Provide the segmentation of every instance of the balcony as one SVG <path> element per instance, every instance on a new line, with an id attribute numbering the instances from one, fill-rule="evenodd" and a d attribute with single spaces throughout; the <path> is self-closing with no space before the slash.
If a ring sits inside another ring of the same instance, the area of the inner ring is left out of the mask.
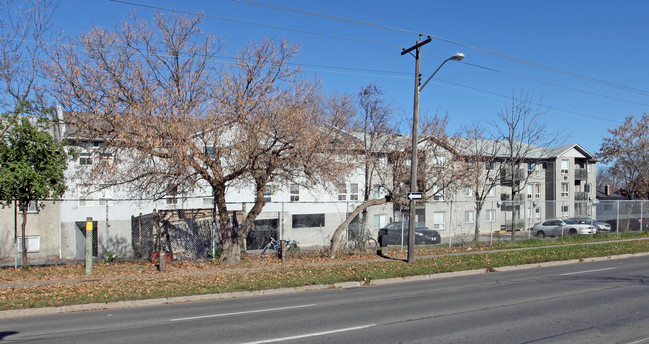
<path id="1" fill-rule="evenodd" d="M 588 173 L 587 169 L 583 168 L 579 168 L 575 169 L 575 180 L 587 180 L 588 178 Z"/>
<path id="2" fill-rule="evenodd" d="M 510 170 L 503 170 L 502 169 L 500 178 L 501 182 L 501 185 L 512 185 L 512 182 L 514 181 L 518 182 L 525 179 L 527 176 L 527 171 L 522 169 L 516 169 L 514 172 L 514 177 L 512 181 L 512 174 Z"/>
<path id="3" fill-rule="evenodd" d="M 511 199 L 511 194 L 507 193 L 503 193 L 502 195 L 501 193 L 501 201 L 510 201 Z M 519 194 L 521 193 L 514 195 L 514 200 L 517 201 L 523 201 L 525 196 L 524 194 Z"/>
<path id="4" fill-rule="evenodd" d="M 585 201 L 589 200 L 589 193 L 587 192 L 575 192 L 575 200 L 578 201 Z"/>

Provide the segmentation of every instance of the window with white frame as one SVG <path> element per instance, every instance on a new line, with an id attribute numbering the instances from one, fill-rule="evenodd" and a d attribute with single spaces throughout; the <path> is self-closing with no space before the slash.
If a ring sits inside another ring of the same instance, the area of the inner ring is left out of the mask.
<path id="1" fill-rule="evenodd" d="M 433 228 L 436 229 L 440 230 L 445 228 L 445 212 L 434 212 L 433 217 Z"/>
<path id="2" fill-rule="evenodd" d="M 485 218 L 487 222 L 494 222 L 495 220 L 496 211 L 493 209 L 489 209 L 485 211 Z"/>
<path id="3" fill-rule="evenodd" d="M 299 185 L 295 184 L 291 184 L 290 187 L 290 201 L 293 202 L 298 202 L 300 199 L 300 190 Z"/>
<path id="4" fill-rule="evenodd" d="M 561 186 L 561 197 L 564 198 L 568 198 L 569 196 L 569 188 L 570 184 L 568 183 L 562 183 Z"/>
<path id="5" fill-rule="evenodd" d="M 379 184 L 377 184 L 373 186 L 373 190 L 374 198 L 381 198 L 385 197 L 386 193 L 384 188 Z"/>
<path id="6" fill-rule="evenodd" d="M 491 197 L 495 196 L 495 187 L 492 186 L 488 191 L 487 196 L 491 196 Z"/>
<path id="7" fill-rule="evenodd" d="M 542 168 L 542 164 L 538 163 L 535 166 L 535 176 L 537 176 L 537 177 L 541 175 Z"/>
<path id="8" fill-rule="evenodd" d="M 383 155 L 381 155 L 378 160 L 379 167 L 386 167 L 388 162 L 387 156 Z"/>
<path id="9" fill-rule="evenodd" d="M 27 252 L 36 252 L 40 251 L 40 237 L 38 236 L 27 236 L 26 239 L 26 246 Z M 23 245 L 23 237 L 18 237 L 18 251 L 22 253 Z"/>
<path id="10" fill-rule="evenodd" d="M 80 184 L 82 185 L 77 185 L 77 196 L 79 201 L 79 205 L 80 207 L 84 207 L 95 206 L 91 190 L 91 186 L 90 185 Z"/>
<path id="11" fill-rule="evenodd" d="M 534 186 L 535 190 L 534 197 L 536 199 L 540 199 L 541 197 L 541 184 L 535 184 Z"/>
<path id="12" fill-rule="evenodd" d="M 475 212 L 471 210 L 472 211 L 465 211 L 464 216 L 464 222 L 467 223 L 474 223 L 475 221 Z"/>
<path id="13" fill-rule="evenodd" d="M 564 174 L 568 174 L 569 172 L 569 160 L 565 159 L 562 159 L 560 163 L 561 165 L 561 173 Z"/>
<path id="14" fill-rule="evenodd" d="M 88 152 L 82 152 L 80 153 L 79 154 L 79 160 L 78 158 L 79 165 L 85 166 L 93 164 L 92 153 Z"/>
<path id="15" fill-rule="evenodd" d="M 359 187 L 358 183 L 351 183 L 350 186 L 350 200 L 358 200 L 359 198 Z"/>
<path id="16" fill-rule="evenodd" d="M 533 185 L 529 184 L 526 186 L 527 192 L 526 191 L 527 199 L 532 199 L 533 197 Z"/>
<path id="17" fill-rule="evenodd" d="M 112 187 L 108 186 L 104 186 L 98 193 L 99 201 L 99 205 L 106 206 L 106 205 L 111 206 L 113 206 L 113 202 L 112 197 L 113 199 L 113 194 Z"/>
<path id="18" fill-rule="evenodd" d="M 535 221 L 538 222 L 541 220 L 541 209 L 537 207 L 536 209 L 535 207 Z"/>
<path id="19" fill-rule="evenodd" d="M 468 187 L 467 186 L 464 190 L 465 196 L 469 197 L 469 198 L 473 196 L 474 195 L 473 190 L 472 188 Z"/>
<path id="20" fill-rule="evenodd" d="M 561 216 L 565 218 L 568 217 L 569 217 L 569 206 L 562 206 L 561 209 Z"/>
<path id="21" fill-rule="evenodd" d="M 30 201 L 28 204 L 27 208 L 27 212 L 30 213 L 38 213 L 39 209 L 38 205 L 38 201 Z"/>
<path id="22" fill-rule="evenodd" d="M 347 200 L 347 188 L 345 183 L 340 183 L 338 186 L 338 199 L 339 201 L 343 201 Z"/>
<path id="23" fill-rule="evenodd" d="M 381 214 L 377 214 L 379 215 L 374 215 L 374 227 L 377 228 L 382 228 L 386 226 L 387 224 L 387 215 Z"/>
<path id="24" fill-rule="evenodd" d="M 436 185 L 434 185 L 432 190 L 433 194 L 433 199 L 436 200 L 445 200 L 444 189 Z"/>

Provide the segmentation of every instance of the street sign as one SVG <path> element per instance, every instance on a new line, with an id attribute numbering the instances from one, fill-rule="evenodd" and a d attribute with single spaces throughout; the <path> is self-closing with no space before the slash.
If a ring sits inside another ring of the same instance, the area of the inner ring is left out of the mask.
<path id="1" fill-rule="evenodd" d="M 407 198 L 410 200 L 419 200 L 423 198 L 423 196 L 421 192 L 412 192 L 407 194 Z"/>

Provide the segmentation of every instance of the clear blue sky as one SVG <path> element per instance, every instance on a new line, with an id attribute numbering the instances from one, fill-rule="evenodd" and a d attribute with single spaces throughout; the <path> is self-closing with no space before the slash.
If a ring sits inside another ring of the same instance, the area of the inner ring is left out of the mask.
<path id="1" fill-rule="evenodd" d="M 419 33 L 445 39 L 436 39 L 422 48 L 422 72 L 426 78 L 447 57 L 459 51 L 467 55 L 463 62 L 448 62 L 421 93 L 421 115 L 437 113 L 449 114 L 451 134 L 464 124 L 479 120 L 492 120 L 511 98 L 513 91 L 523 90 L 533 92 L 537 101 L 546 107 L 542 119 L 552 131 L 564 131 L 567 136 L 566 143 L 577 143 L 595 154 L 608 130 L 621 124 L 625 116 L 649 112 L 649 69 L 647 65 L 649 29 L 649 1 L 555 0 L 533 1 L 333 0 L 317 1 L 279 0 L 258 0 L 262 3 L 377 25 L 367 25 L 230 0 L 199 1 L 127 0 L 131 3 L 205 13 L 205 31 L 225 40 L 227 55 L 231 55 L 247 42 L 266 36 L 278 39 L 284 38 L 301 44 L 300 54 L 294 62 L 302 64 L 306 72 L 318 76 L 325 92 L 357 92 L 372 81 L 384 89 L 386 97 L 402 118 L 412 118 L 414 57 L 400 55 L 401 49 L 414 45 Z M 70 35 L 88 30 L 93 25 L 118 24 L 128 9 L 134 8 L 140 16 L 148 18 L 156 11 L 146 7 L 103 0 L 61 0 L 54 24 Z M 553 68 L 579 76 L 555 72 Z M 605 82 L 587 81 L 583 76 Z"/>

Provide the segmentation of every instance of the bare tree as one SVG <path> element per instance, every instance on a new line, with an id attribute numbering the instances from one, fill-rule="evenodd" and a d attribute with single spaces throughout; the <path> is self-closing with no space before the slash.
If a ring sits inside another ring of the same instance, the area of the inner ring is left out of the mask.
<path id="1" fill-rule="evenodd" d="M 620 182 L 620 189 L 631 199 L 649 199 L 649 139 L 646 132 L 649 128 L 649 115 L 645 114 L 641 118 L 636 119 L 632 116 L 627 117 L 622 125 L 614 129 L 609 129 L 610 136 L 604 138 L 598 155 L 602 162 L 612 164 L 609 171 L 612 176 Z"/>
<path id="2" fill-rule="evenodd" d="M 341 115 L 322 111 L 318 86 L 302 77 L 299 69 L 290 68 L 287 62 L 297 53 L 297 46 L 265 39 L 258 43 L 251 43 L 236 56 L 232 64 L 220 65 L 215 58 L 219 53 L 219 43 L 200 29 L 201 17 L 156 14 L 153 26 L 135 17 L 112 29 L 94 28 L 72 45 L 63 47 L 52 53 L 54 62 L 49 70 L 63 104 L 68 106 L 73 122 L 86 134 L 103 139 L 106 144 L 105 151 L 111 155 L 110 163 L 96 164 L 92 172 L 106 184 L 128 185 L 132 192 L 157 198 L 164 197 L 170 190 L 182 194 L 208 187 L 212 190 L 224 252 L 221 259 L 231 265 L 239 262 L 245 238 L 265 203 L 264 194 L 271 183 L 285 185 L 289 181 L 304 184 L 323 183 L 342 173 L 346 163 L 331 164 L 330 154 L 334 149 L 333 126 Z M 250 187 L 254 191 L 255 203 L 239 227 L 233 229 L 226 203 L 226 191 L 234 185 Z"/>
<path id="3" fill-rule="evenodd" d="M 44 47 L 52 35 L 52 17 L 58 2 L 54 0 L 27 0 L 7 2 L 0 9 L 0 50 L 0 91 L 4 96 L 1 100 L 3 107 L 13 107 L 31 100 L 41 100 L 43 88 L 42 79 L 40 73 L 40 64 L 44 56 Z"/>
<path id="4" fill-rule="evenodd" d="M 505 167 L 501 181 L 510 187 L 510 197 L 512 209 L 512 241 L 515 237 L 516 209 L 519 205 L 515 197 L 526 185 L 530 175 L 521 169 L 522 164 L 539 159 L 551 143 L 556 143 L 559 135 L 549 133 L 546 126 L 540 119 L 542 113 L 540 105 L 534 102 L 534 97 L 532 93 L 521 90 L 517 96 L 514 91 L 511 101 L 497 116 L 497 121 L 491 123 L 495 131 L 494 138 L 498 141 L 502 141 L 504 148 L 504 152 L 501 162 Z"/>
<path id="5" fill-rule="evenodd" d="M 464 128 L 464 138 L 459 139 L 458 149 L 465 158 L 467 171 L 465 182 L 465 187 L 470 191 L 475 203 L 475 218 L 479 219 L 488 196 L 492 195 L 496 188 L 501 182 L 501 175 L 506 172 L 506 165 L 501 163 L 502 157 L 505 152 L 502 145 L 497 141 L 489 139 L 485 127 L 480 123 L 475 123 Z M 480 221 L 475 221 L 474 230 L 474 241 L 478 241 L 480 233 Z"/>
<path id="6" fill-rule="evenodd" d="M 365 150 L 368 154 L 355 156 L 360 160 L 359 164 L 372 168 L 372 176 L 371 183 L 373 187 L 380 187 L 386 195 L 381 198 L 374 198 L 369 197 L 350 214 L 344 222 L 336 229 L 332 238 L 329 252 L 330 258 L 335 256 L 340 244 L 340 238 L 345 229 L 357 215 L 369 207 L 391 202 L 398 205 L 408 206 L 406 195 L 410 182 L 411 139 L 407 136 L 391 132 L 373 138 L 373 151 Z M 418 188 L 424 196 L 422 202 L 442 197 L 446 194 L 451 194 L 460 186 L 465 175 L 464 170 L 464 165 L 454 146 L 455 141 L 450 139 L 446 132 L 447 122 L 447 117 L 434 116 L 430 118 L 422 118 L 418 147 Z M 368 144 L 362 141 L 363 148 Z"/>

